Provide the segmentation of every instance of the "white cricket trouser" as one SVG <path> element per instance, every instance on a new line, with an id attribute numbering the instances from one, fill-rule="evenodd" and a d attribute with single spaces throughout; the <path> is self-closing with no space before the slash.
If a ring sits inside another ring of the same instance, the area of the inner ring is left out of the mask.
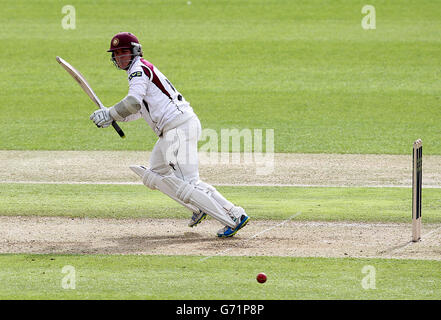
<path id="1" fill-rule="evenodd" d="M 204 182 L 199 180 L 198 161 L 198 141 L 201 135 L 201 125 L 199 120 L 196 115 L 175 128 L 166 131 L 158 140 L 153 149 L 150 160 L 150 170 L 162 177 L 168 181 L 167 176 L 173 175 L 183 181 L 191 185 L 195 186 L 198 191 L 193 195 L 197 198 L 188 199 L 188 201 L 183 201 L 180 196 L 162 185 L 163 191 L 160 186 L 158 189 L 168 195 L 191 211 L 195 211 L 195 207 L 207 213 L 222 223 L 233 227 L 236 223 L 231 219 L 236 217 L 232 216 L 232 210 L 234 206 L 231 202 L 227 200 L 212 186 Z M 184 189 L 177 189 L 177 193 L 185 189 L 191 193 L 192 188 L 188 189 L 184 188 L 186 184 L 174 181 L 172 184 L 176 186 L 183 186 Z"/>
<path id="2" fill-rule="evenodd" d="M 199 180 L 198 161 L 198 154 L 197 145 L 201 135 L 201 125 L 199 120 L 196 115 L 187 121 L 175 128 L 169 130 L 160 137 L 153 148 L 150 159 L 150 169 L 155 172 L 161 175 L 167 175 L 172 173 L 179 178 L 185 181 L 194 183 Z"/>

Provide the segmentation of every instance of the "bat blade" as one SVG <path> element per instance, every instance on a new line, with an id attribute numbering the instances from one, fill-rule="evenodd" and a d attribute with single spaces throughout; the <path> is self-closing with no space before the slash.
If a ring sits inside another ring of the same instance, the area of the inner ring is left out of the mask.
<path id="1" fill-rule="evenodd" d="M 58 56 L 57 55 L 56 59 L 59 64 L 74 78 L 84 91 L 89 97 L 99 108 L 103 109 L 104 106 L 92 89 L 82 74 L 65 60 Z M 125 138 L 125 134 L 115 121 L 113 120 L 112 125 L 117 132 L 121 138 Z"/>

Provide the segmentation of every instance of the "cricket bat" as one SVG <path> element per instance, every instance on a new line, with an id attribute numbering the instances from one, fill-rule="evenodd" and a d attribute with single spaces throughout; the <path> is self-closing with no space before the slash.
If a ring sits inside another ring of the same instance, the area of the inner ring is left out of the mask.
<path id="1" fill-rule="evenodd" d="M 103 109 L 104 107 L 102 103 L 92 89 L 82 74 L 71 65 L 63 59 L 57 55 L 56 59 L 59 64 L 74 78 L 85 92 L 90 98 L 99 108 Z M 125 134 L 115 121 L 113 120 L 112 125 L 117 132 L 121 138 L 125 138 Z"/>

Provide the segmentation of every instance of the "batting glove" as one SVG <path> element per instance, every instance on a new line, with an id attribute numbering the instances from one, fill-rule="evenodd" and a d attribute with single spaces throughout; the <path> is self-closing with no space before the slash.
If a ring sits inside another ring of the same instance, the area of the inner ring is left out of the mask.
<path id="1" fill-rule="evenodd" d="M 114 120 L 110 115 L 109 108 L 104 107 L 103 109 L 96 110 L 95 112 L 91 114 L 90 119 L 91 120 L 95 123 L 97 127 L 104 128 L 108 127 Z"/>

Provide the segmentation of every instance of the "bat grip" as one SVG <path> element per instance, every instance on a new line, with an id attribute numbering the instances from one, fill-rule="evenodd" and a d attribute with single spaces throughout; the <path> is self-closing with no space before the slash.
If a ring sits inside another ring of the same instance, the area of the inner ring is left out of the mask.
<path id="1" fill-rule="evenodd" d="M 113 120 L 112 125 L 117 132 L 121 138 L 125 138 L 125 134 L 124 133 L 117 123 L 114 121 Z"/>

